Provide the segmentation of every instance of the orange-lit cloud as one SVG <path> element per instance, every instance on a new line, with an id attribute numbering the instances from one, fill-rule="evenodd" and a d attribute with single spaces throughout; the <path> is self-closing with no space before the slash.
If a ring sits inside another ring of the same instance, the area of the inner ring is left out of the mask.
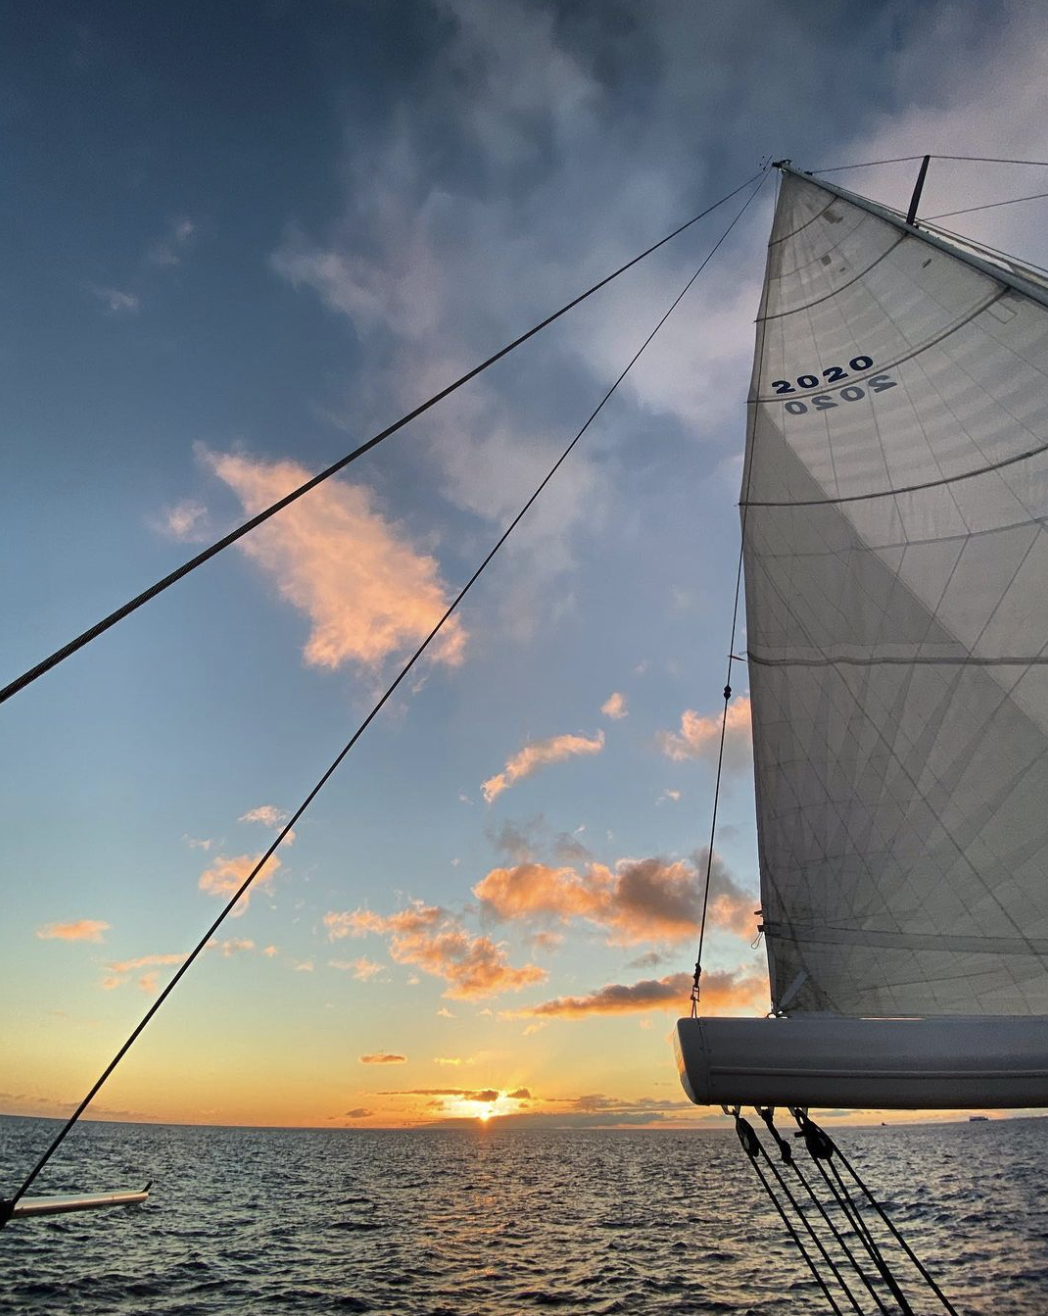
<path id="1" fill-rule="evenodd" d="M 139 969 L 160 966 L 178 965 L 184 962 L 188 957 L 187 953 L 172 953 L 145 955 L 134 959 L 110 963 L 105 966 L 111 973 L 125 975 Z"/>
<path id="2" fill-rule="evenodd" d="M 348 912 L 328 912 L 323 920 L 332 941 L 350 935 L 359 936 L 371 933 L 388 937 L 389 953 L 397 963 L 415 965 L 427 973 L 444 979 L 449 985 L 444 995 L 450 998 L 484 998 L 545 980 L 547 973 L 531 963 L 516 968 L 509 964 L 504 948 L 487 936 L 474 936 L 466 930 L 458 919 L 442 908 L 416 901 L 397 913 L 385 918 L 365 909 Z"/>
<path id="3" fill-rule="evenodd" d="M 41 939 L 56 939 L 68 941 L 84 941 L 99 943 L 103 941 L 103 933 L 110 929 L 110 925 L 102 920 L 82 919 L 65 923 L 52 923 L 44 926 L 36 931 L 36 936 Z"/>
<path id="4" fill-rule="evenodd" d="M 376 507 L 373 493 L 363 485 L 350 484 L 335 477 L 324 483 L 241 541 L 239 547 L 275 580 L 281 596 L 309 618 L 311 629 L 304 651 L 306 664 L 333 669 L 350 662 L 373 670 L 389 656 L 416 646 L 436 624 L 450 602 L 435 558 L 415 551 L 402 527 L 386 518 Z M 237 493 L 247 514 L 257 513 L 309 479 L 311 472 L 291 461 L 268 462 L 238 453 L 225 454 L 203 451 L 202 456 L 213 472 Z M 467 636 L 459 620 L 452 616 L 430 649 L 433 659 L 453 666 L 462 661 Z"/>
<path id="5" fill-rule="evenodd" d="M 464 1100 L 485 1103 L 495 1102 L 502 1095 L 498 1090 L 492 1089 L 473 1090 L 444 1088 L 444 1089 L 423 1088 L 419 1089 L 387 1091 L 376 1094 L 386 1096 L 416 1096 L 439 1097 L 456 1097 Z"/>
<path id="6" fill-rule="evenodd" d="M 374 1113 L 370 1108 L 355 1108 L 344 1113 L 343 1118 L 356 1119 L 362 1119 L 368 1117 Z"/>
<path id="7" fill-rule="evenodd" d="M 481 788 L 484 797 L 489 803 L 509 787 L 546 766 L 563 761 L 573 756 L 599 754 L 604 746 L 604 732 L 599 730 L 592 738 L 579 734 L 564 734 L 528 744 L 508 760 L 503 771 L 483 782 Z"/>
<path id="8" fill-rule="evenodd" d="M 644 980 L 631 984 L 609 984 L 585 996 L 556 998 L 533 1007 L 513 1012 L 517 1016 L 550 1016 L 576 1018 L 594 1014 L 622 1014 L 672 1008 L 684 1009 L 687 1005 L 692 984 L 691 973 L 679 973 L 655 980 Z M 735 973 L 721 971 L 704 973 L 702 979 L 702 1007 L 705 1013 L 712 1009 L 722 1014 L 767 1010 L 769 992 L 766 976 L 746 970 Z"/>
<path id="9" fill-rule="evenodd" d="M 620 720 L 626 717 L 628 713 L 626 695 L 617 691 L 611 694 L 601 707 L 601 713 L 613 720 Z"/>
<path id="10" fill-rule="evenodd" d="M 152 995 L 157 990 L 158 976 L 156 969 L 160 967 L 181 965 L 188 957 L 187 953 L 178 952 L 147 955 L 127 960 L 108 963 L 106 966 L 107 974 L 103 979 L 101 985 L 104 990 L 112 990 L 123 985 L 131 973 L 141 969 L 154 970 L 140 977 L 137 984 L 140 989 Z"/>
<path id="11" fill-rule="evenodd" d="M 682 714 L 680 732 L 659 731 L 657 738 L 658 744 L 667 757 L 675 761 L 691 759 L 715 761 L 720 741 L 722 714 L 701 717 L 695 710 L 688 709 Z M 729 703 L 725 725 L 724 764 L 729 769 L 746 767 L 749 763 L 751 755 L 751 718 L 749 697 L 739 696 Z"/>
<path id="12" fill-rule="evenodd" d="M 613 944 L 625 945 L 648 941 L 677 942 L 694 936 L 698 930 L 705 882 L 706 856 L 704 852 L 691 861 L 670 862 L 657 858 L 619 861 L 614 870 L 596 862 L 582 872 L 570 867 L 553 868 L 537 863 L 523 863 L 510 868 L 494 868 L 472 889 L 486 915 L 502 920 L 553 920 L 563 923 L 579 917 L 606 929 Z M 743 935 L 753 935 L 755 898 L 737 885 L 722 862 L 715 856 L 712 866 L 708 924 Z"/>
<path id="13" fill-rule="evenodd" d="M 372 1053 L 358 1057 L 359 1063 L 366 1065 L 380 1065 L 399 1064 L 406 1063 L 407 1057 L 403 1055 L 391 1053 Z"/>
<path id="14" fill-rule="evenodd" d="M 328 962 L 330 966 L 339 970 L 351 972 L 355 979 L 366 982 L 382 974 L 386 966 L 378 962 L 372 961 L 365 957 L 360 957 L 351 961 L 332 960 Z"/>
<path id="15" fill-rule="evenodd" d="M 288 812 L 271 805 L 263 805 L 249 810 L 237 820 L 241 822 L 258 822 L 264 825 L 276 828 L 285 822 L 289 816 Z"/>
<path id="16" fill-rule="evenodd" d="M 207 516 L 207 508 L 196 500 L 187 499 L 170 508 L 166 508 L 154 526 L 170 537 L 183 542 L 195 542 L 201 538 L 208 538 L 203 532 Z"/>
<path id="17" fill-rule="evenodd" d="M 253 856 L 246 854 L 231 858 L 220 856 L 201 874 L 198 884 L 200 890 L 219 897 L 229 897 L 239 888 L 262 857 L 260 853 Z M 240 916 L 247 910 L 252 893 L 262 885 L 271 881 L 282 865 L 280 858 L 275 854 L 268 859 L 250 887 L 243 895 L 233 911 L 233 916 Z"/>
<path id="18" fill-rule="evenodd" d="M 112 990 L 125 984 L 129 975 L 141 969 L 152 970 L 140 978 L 137 984 L 140 989 L 148 993 L 155 993 L 158 988 L 158 968 L 182 965 L 188 958 L 188 952 L 176 952 L 146 955 L 126 960 L 106 963 L 107 975 L 100 985 L 106 990 Z M 222 940 L 212 939 L 207 945 L 208 950 L 219 951 L 225 959 L 242 953 L 255 951 L 255 941 L 243 938 L 229 938 Z"/>

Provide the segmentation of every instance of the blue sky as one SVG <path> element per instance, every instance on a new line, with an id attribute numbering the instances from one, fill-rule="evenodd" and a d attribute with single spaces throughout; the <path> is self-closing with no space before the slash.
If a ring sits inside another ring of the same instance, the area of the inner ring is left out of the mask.
<path id="1" fill-rule="evenodd" d="M 321 468 L 746 177 L 767 154 L 813 167 L 922 152 L 1045 158 L 1042 15 L 1023 4 L 526 4 L 410 3 L 25 6 L 11 22 L 0 65 L 7 178 L 0 197 L 4 454 L 1 676 L 12 677 L 307 473 Z M 99 1101 L 99 1109 L 193 1121 L 398 1123 L 471 1114 L 473 1096 L 499 1091 L 498 1112 L 655 1122 L 684 1117 L 666 1037 L 693 954 L 697 858 L 708 839 L 712 778 L 709 718 L 719 711 L 737 553 L 737 487 L 753 327 L 774 188 L 771 181 L 467 603 L 448 645 L 391 704 L 304 820 L 276 871 L 190 976 Z M 737 211 L 732 202 L 290 512 L 174 589 L 4 707 L 4 1031 L 14 1050 L 0 1109 L 55 1113 L 79 1096 L 218 908 L 213 889 L 261 850 L 351 733 L 441 600 L 452 597 Z M 708 952 L 727 1008 L 758 1009 L 761 956 L 750 948 L 757 883 L 742 671 L 718 847 L 721 907 Z M 935 165 L 925 213 L 1038 190 L 1028 172 Z M 956 220 L 967 232 L 1044 263 L 1043 210 L 1029 205 Z M 901 206 L 914 174 L 905 166 L 836 177 Z"/>

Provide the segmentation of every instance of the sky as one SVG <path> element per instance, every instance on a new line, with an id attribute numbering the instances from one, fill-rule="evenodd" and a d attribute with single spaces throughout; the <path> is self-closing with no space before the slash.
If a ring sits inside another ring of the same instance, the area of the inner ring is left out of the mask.
<path id="1" fill-rule="evenodd" d="M 1006 0 L 871 4 L 465 0 L 150 5 L 55 3 L 11 11 L 0 56 L 5 185 L 0 191 L 0 421 L 3 444 L 0 680 L 7 681 L 251 514 L 314 474 L 777 157 L 814 169 L 920 153 L 1048 159 L 1043 9 Z M 721 1117 L 689 1106 L 676 1077 L 669 1035 L 687 1006 L 701 904 L 738 546 L 737 502 L 750 358 L 774 188 L 770 180 L 424 659 L 382 712 L 98 1097 L 94 1117 L 198 1123 L 394 1128 L 498 1117 L 524 1126 L 694 1127 Z M 68 1113 L 538 483 L 738 212 L 745 192 L 303 500 L 0 708 L 3 880 L 0 1113 Z M 755 935 L 759 900 L 745 668 L 736 665 L 715 851 L 702 1006 L 713 1013 L 761 1014 L 769 1008 L 764 957 Z M 924 196 L 925 215 L 1046 190 L 1044 171 L 935 161 Z M 1044 201 L 943 221 L 1038 264 L 1048 263 Z M 834 174 L 834 180 L 905 208 L 913 164 Z"/>

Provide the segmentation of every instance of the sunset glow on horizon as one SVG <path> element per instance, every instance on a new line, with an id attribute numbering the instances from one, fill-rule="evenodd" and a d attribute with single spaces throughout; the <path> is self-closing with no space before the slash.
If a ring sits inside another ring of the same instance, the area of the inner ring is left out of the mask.
<path id="1" fill-rule="evenodd" d="M 733 226 L 742 193 L 2 705 L 0 823 L 5 841 L 0 1115 L 68 1116 L 292 817 L 296 824 L 101 1091 L 87 1119 L 310 1128 L 703 1129 L 726 1125 L 720 1108 L 694 1108 L 678 1082 L 670 1035 L 688 1006 L 704 906 L 702 1010 L 761 1017 L 771 1005 L 761 918 L 744 598 L 732 631 L 739 552 L 739 488 L 754 335 L 775 192 L 770 182 Z M 0 491 L 8 570 L 0 574 L 3 684 L 404 415 L 755 172 L 762 151 L 806 167 L 960 149 L 1047 159 L 1040 16 L 1009 7 L 1007 23 L 967 0 L 950 17 L 894 5 L 889 18 L 825 7 L 818 40 L 802 37 L 786 6 L 767 6 L 764 54 L 744 43 L 728 6 L 640 6 L 584 22 L 570 5 L 504 6 L 442 0 L 413 7 L 410 23 L 381 5 L 258 5 L 249 24 L 235 7 L 101 6 L 94 14 L 25 6 L 4 65 L 13 190 L 0 253 L 8 291 L 2 353 L 9 467 Z M 461 604 L 300 818 L 295 813 L 537 487 L 721 236 L 716 255 Z M 965 217 L 966 232 L 1040 265 L 1048 261 L 1039 213 L 1016 205 Z M 928 214 L 983 201 L 982 185 L 944 157 L 927 179 Z M 867 174 L 871 196 L 904 207 L 915 171 L 908 163 Z M 830 1123 L 938 1119 L 938 1113 L 829 1112 Z M 790 89 L 818 85 L 833 55 L 834 111 Z M 745 113 L 720 73 L 730 66 L 746 78 Z M 723 714 L 724 756 L 712 858 L 709 849 Z"/>

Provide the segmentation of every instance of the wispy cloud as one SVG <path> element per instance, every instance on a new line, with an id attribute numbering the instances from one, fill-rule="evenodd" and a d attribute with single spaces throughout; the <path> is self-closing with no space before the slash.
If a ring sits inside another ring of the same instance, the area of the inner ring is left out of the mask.
<path id="1" fill-rule="evenodd" d="M 662 731 L 657 734 L 658 744 L 666 756 L 675 761 L 694 759 L 715 763 L 720 740 L 722 715 L 702 716 L 694 710 L 688 709 L 682 714 L 680 730 L 676 732 Z M 750 699 L 740 695 L 729 704 L 725 721 L 724 762 L 726 769 L 736 769 L 748 766 L 751 752 L 751 730 Z"/>
<path id="2" fill-rule="evenodd" d="M 403 1055 L 392 1053 L 372 1053 L 370 1054 L 362 1055 L 358 1057 L 359 1063 L 366 1065 L 382 1065 L 401 1064 L 406 1063 L 407 1057 Z"/>
<path id="3" fill-rule="evenodd" d="M 111 962 L 106 965 L 107 974 L 103 979 L 101 985 L 104 990 L 112 990 L 121 986 L 128 981 L 128 976 L 142 969 L 154 970 L 142 976 L 138 981 L 139 988 L 150 994 L 155 993 L 158 987 L 158 974 L 155 970 L 161 967 L 182 965 L 189 956 L 183 952 L 146 955 L 127 960 Z"/>
<path id="4" fill-rule="evenodd" d="M 350 662 L 374 670 L 388 657 L 416 645 L 429 633 L 450 602 L 436 559 L 414 549 L 404 528 L 381 513 L 374 495 L 366 486 L 332 478 L 240 542 L 239 546 L 275 582 L 281 596 L 309 618 L 311 629 L 303 654 L 308 665 L 334 669 Z M 306 481 L 311 472 L 291 461 L 269 462 L 240 453 L 201 452 L 208 467 L 238 495 L 246 512 L 253 515 Z M 463 661 L 467 633 L 458 618 L 452 616 L 431 648 L 433 660 L 453 666 Z"/>
<path id="5" fill-rule="evenodd" d="M 104 304 L 109 314 L 122 315 L 136 314 L 140 307 L 139 298 L 136 294 L 113 288 L 89 285 L 90 292 Z"/>
<path id="6" fill-rule="evenodd" d="M 147 263 L 162 268 L 166 268 L 179 265 L 198 235 L 198 225 L 188 217 L 181 217 L 170 222 L 163 237 L 150 248 L 146 256 Z"/>
<path id="7" fill-rule="evenodd" d="M 385 917 L 364 909 L 348 912 L 329 912 L 323 919 L 330 939 L 373 934 L 387 936 L 391 958 L 398 963 L 413 965 L 449 983 L 445 995 L 450 998 L 468 999 L 489 997 L 545 980 L 548 975 L 536 965 L 510 966 L 505 947 L 486 936 L 475 936 L 466 930 L 459 919 L 442 908 L 415 901 L 398 913 Z"/>
<path id="8" fill-rule="evenodd" d="M 374 979 L 384 973 L 386 966 L 379 962 L 373 961 L 364 956 L 350 961 L 334 960 L 329 961 L 329 966 L 342 971 L 350 972 L 355 979 L 366 982 Z"/>
<path id="9" fill-rule="evenodd" d="M 604 746 L 604 732 L 599 730 L 594 736 L 588 737 L 583 734 L 564 734 L 529 743 L 507 760 L 504 770 L 482 783 L 481 789 L 484 797 L 489 803 L 511 786 L 546 766 L 564 761 L 574 756 L 599 754 Z"/>
<path id="10" fill-rule="evenodd" d="M 193 499 L 184 499 L 172 507 L 165 508 L 153 522 L 154 528 L 169 537 L 182 542 L 200 542 L 210 538 L 206 527 L 207 509 L 202 503 Z"/>
<path id="11" fill-rule="evenodd" d="M 620 720 L 628 716 L 627 700 L 624 694 L 616 691 L 611 694 L 601 707 L 601 713 L 613 720 Z"/>
<path id="12" fill-rule="evenodd" d="M 257 822 L 269 827 L 276 828 L 286 822 L 289 816 L 287 811 L 272 805 L 263 805 L 251 809 L 239 817 L 238 822 Z"/>
<path id="13" fill-rule="evenodd" d="M 112 926 L 102 920 L 81 919 L 70 922 L 46 924 L 35 932 L 39 939 L 55 939 L 67 941 L 84 941 L 99 943 L 103 941 L 103 933 Z"/>
<path id="14" fill-rule="evenodd" d="M 596 1014 L 625 1014 L 672 1008 L 685 1009 L 693 981 L 691 973 L 678 973 L 660 979 L 644 980 L 631 984 L 610 984 L 583 996 L 568 996 L 556 998 L 532 1007 L 513 1012 L 516 1016 L 528 1016 L 578 1018 Z M 712 1008 L 720 1013 L 744 1013 L 768 1007 L 768 985 L 766 977 L 747 970 L 735 972 L 707 972 L 702 977 L 702 1001 L 704 1010 Z"/>
<path id="15" fill-rule="evenodd" d="M 211 895 L 228 898 L 239 888 L 262 857 L 261 852 L 253 856 L 245 854 L 230 858 L 219 855 L 201 875 L 198 882 L 199 889 Z M 247 910 L 252 894 L 258 891 L 260 887 L 270 883 L 282 865 L 281 859 L 275 854 L 268 859 L 251 886 L 243 895 L 233 911 L 233 916 L 240 916 Z"/>
<path id="16" fill-rule="evenodd" d="M 582 872 L 572 867 L 553 867 L 531 862 L 491 870 L 472 890 L 485 914 L 496 919 L 565 923 L 577 917 L 606 929 L 611 943 L 623 945 L 652 941 L 674 943 L 694 936 L 698 929 L 705 884 L 706 854 L 703 850 L 690 861 L 668 861 L 655 857 L 638 860 L 623 859 L 612 869 L 595 862 Z M 708 918 L 711 926 L 748 936 L 753 934 L 755 898 L 736 883 L 723 862 L 715 855 L 711 871 Z"/>

